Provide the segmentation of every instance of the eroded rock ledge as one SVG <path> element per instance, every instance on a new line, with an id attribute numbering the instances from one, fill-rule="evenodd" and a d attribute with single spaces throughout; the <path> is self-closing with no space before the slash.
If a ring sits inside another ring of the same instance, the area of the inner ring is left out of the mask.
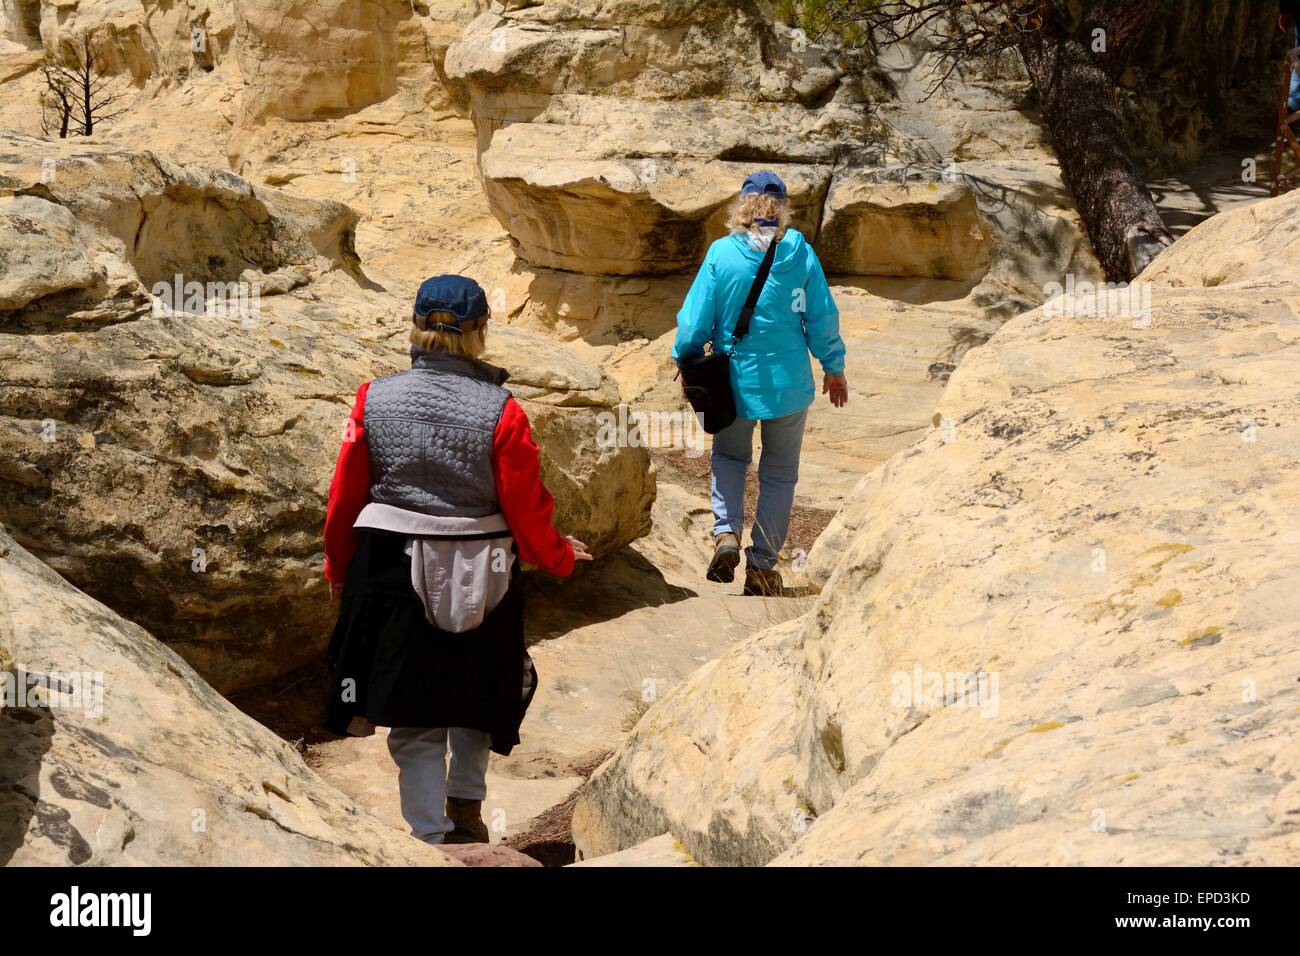
<path id="1" fill-rule="evenodd" d="M 7 696 L 0 697 L 0 864 L 56 866 L 149 865 L 153 866 L 346 865 L 457 866 L 436 849 L 379 822 L 309 770 L 293 747 L 225 701 L 178 655 L 139 628 L 62 580 L 0 530 L 0 678 Z M 11 695 L 21 685 L 23 700 Z"/>

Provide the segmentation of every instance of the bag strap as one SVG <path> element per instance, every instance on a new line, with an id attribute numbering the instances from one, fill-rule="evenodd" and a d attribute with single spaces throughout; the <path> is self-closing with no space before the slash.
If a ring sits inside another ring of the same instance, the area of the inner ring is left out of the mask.
<path id="1" fill-rule="evenodd" d="M 752 315 L 773 263 L 778 237 L 773 235 L 750 289 L 733 333 L 733 339 L 732 350 L 748 332 Z"/>

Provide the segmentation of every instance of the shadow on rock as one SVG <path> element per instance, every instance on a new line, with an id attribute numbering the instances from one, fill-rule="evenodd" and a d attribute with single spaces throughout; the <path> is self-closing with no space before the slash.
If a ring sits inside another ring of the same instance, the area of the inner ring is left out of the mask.
<path id="1" fill-rule="evenodd" d="M 35 836 L 45 837 L 66 848 L 69 863 L 80 864 L 91 858 L 91 847 L 71 824 L 66 810 L 41 802 L 39 777 L 42 760 L 51 747 L 54 733 L 54 718 L 47 708 L 5 706 L 0 712 L 0 866 L 8 865 L 23 843 L 35 817 Z M 27 676 L 23 671 L 4 673 L 5 681 L 13 679 L 15 685 L 26 686 Z M 6 692 L 13 685 L 5 684 Z"/>

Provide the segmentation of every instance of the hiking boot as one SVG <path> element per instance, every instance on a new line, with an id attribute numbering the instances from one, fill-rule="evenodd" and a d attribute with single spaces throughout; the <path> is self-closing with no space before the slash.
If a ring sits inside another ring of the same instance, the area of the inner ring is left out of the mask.
<path id="1" fill-rule="evenodd" d="M 713 582 L 728 583 L 733 582 L 735 570 L 739 563 L 740 553 L 738 536 L 734 533 L 725 532 L 715 537 L 715 550 L 706 572 L 706 579 Z"/>
<path id="2" fill-rule="evenodd" d="M 446 800 L 446 814 L 454 825 L 454 829 L 445 835 L 443 842 L 449 844 L 489 843 L 489 832 L 481 817 L 481 801 L 448 796 Z"/>
<path id="3" fill-rule="evenodd" d="M 775 569 L 762 569 L 747 564 L 742 594 L 746 596 L 761 596 L 772 597 L 781 596 L 784 592 L 783 582 L 780 573 Z"/>

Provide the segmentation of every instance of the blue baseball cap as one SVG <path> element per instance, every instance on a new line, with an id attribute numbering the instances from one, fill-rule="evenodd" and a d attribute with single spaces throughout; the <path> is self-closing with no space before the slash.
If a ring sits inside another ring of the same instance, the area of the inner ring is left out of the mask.
<path id="1" fill-rule="evenodd" d="M 459 323 L 481 318 L 489 311 L 484 291 L 475 281 L 465 276 L 444 274 L 428 278 L 421 285 L 417 293 L 413 312 L 415 318 L 423 320 L 433 312 L 443 311 L 453 314 Z M 460 332 L 458 326 L 435 323 L 432 327 L 447 331 Z"/>
<path id="2" fill-rule="evenodd" d="M 750 175 L 745 179 L 741 189 L 741 195 L 754 194 L 764 194 L 783 199 L 788 196 L 785 184 L 775 173 L 768 171 L 760 171 Z"/>

